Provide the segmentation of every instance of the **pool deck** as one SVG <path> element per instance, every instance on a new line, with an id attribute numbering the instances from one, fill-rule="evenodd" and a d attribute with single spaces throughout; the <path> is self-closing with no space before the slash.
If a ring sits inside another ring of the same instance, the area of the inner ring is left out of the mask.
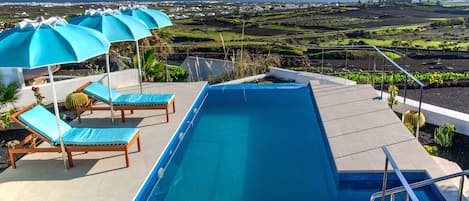
<path id="1" fill-rule="evenodd" d="M 331 148 L 337 167 L 338 171 L 383 171 L 385 164 L 385 156 L 381 148 L 383 146 L 387 146 L 393 157 L 401 170 L 426 170 L 431 177 L 437 177 L 450 174 L 444 171 L 416 140 L 399 119 L 387 105 L 386 102 L 376 99 L 377 95 L 374 89 L 369 85 L 357 85 L 353 86 L 339 85 L 319 85 L 315 82 L 311 82 L 315 96 Z M 456 200 L 458 191 L 457 186 L 459 178 L 438 183 L 438 186 L 443 193 L 447 200 Z M 465 195 L 469 195 L 466 187 L 465 189 Z"/>
<path id="2" fill-rule="evenodd" d="M 87 112 L 83 116 L 83 123 L 79 125 L 73 121 L 72 125 L 82 127 L 137 127 L 141 130 L 142 152 L 136 152 L 136 147 L 132 148 L 130 155 L 130 168 L 126 168 L 123 153 L 115 152 L 104 152 L 74 153 L 75 167 L 65 171 L 59 153 L 36 153 L 27 155 L 17 162 L 18 169 L 9 168 L 0 174 L 0 200 L 128 200 L 132 200 L 148 174 L 203 87 L 205 82 L 192 83 L 144 83 L 144 93 L 176 93 L 176 114 L 170 114 L 170 122 L 166 124 L 163 110 L 143 111 L 136 111 L 133 115 L 127 114 L 127 123 L 121 123 L 119 117 L 114 125 L 109 120 L 109 111 L 97 111 L 91 115 Z M 449 174 L 444 172 L 407 130 L 396 116 L 383 101 L 372 99 L 377 96 L 371 86 L 365 85 L 348 86 L 342 85 L 317 85 L 317 82 L 312 82 L 314 92 L 335 160 L 338 171 L 383 171 L 385 158 L 380 146 L 387 145 L 402 170 L 426 170 L 433 177 Z M 456 200 L 458 179 L 438 184 L 447 199 Z M 138 92 L 138 87 L 131 87 L 118 90 L 124 92 Z"/>
<path id="3" fill-rule="evenodd" d="M 108 200 L 125 201 L 132 200 L 181 122 L 203 87 L 205 82 L 195 83 L 144 83 L 144 93 L 174 93 L 176 97 L 176 113 L 170 113 L 170 122 L 166 124 L 164 110 L 142 110 L 126 115 L 127 122 L 120 122 L 120 118 L 116 118 L 116 123 L 112 124 L 109 118 L 109 111 L 95 111 L 92 116 L 87 111 L 83 116 L 83 123 L 79 126 L 75 121 L 70 124 L 79 127 L 138 127 L 141 131 L 142 152 L 137 152 L 136 146 L 132 147 L 130 154 L 130 167 L 126 168 L 123 152 L 103 152 L 73 153 L 75 166 L 69 170 L 65 170 L 59 153 L 38 153 L 28 154 L 17 162 L 17 169 L 9 168 L 0 174 L 0 200 L 4 201 L 13 200 L 19 201 L 24 200 L 46 200 L 50 201 L 57 200 L 87 200 L 91 201 Z M 118 89 L 122 92 L 139 92 L 137 87 Z M 41 146 L 48 144 L 44 142 Z"/>

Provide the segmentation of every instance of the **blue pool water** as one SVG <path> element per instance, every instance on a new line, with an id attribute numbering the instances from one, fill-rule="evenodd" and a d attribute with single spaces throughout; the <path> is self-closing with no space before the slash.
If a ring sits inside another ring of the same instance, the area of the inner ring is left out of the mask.
<path id="1" fill-rule="evenodd" d="M 157 164 L 138 194 L 135 200 L 198 201 L 291 201 L 314 200 L 323 201 L 368 200 L 372 193 L 379 191 L 381 179 L 377 174 L 338 174 L 312 92 L 309 86 L 296 84 L 277 84 L 273 85 L 235 85 L 212 87 L 206 86 L 181 125 Z M 417 192 L 427 200 L 440 200 L 438 191 L 432 186 Z M 411 177 L 416 181 L 428 178 L 421 175 Z M 390 186 L 399 184 L 390 176 Z"/>
<path id="2" fill-rule="evenodd" d="M 151 194 L 152 200 L 184 201 L 189 200 L 200 201 L 251 200 L 255 201 L 264 200 L 335 200 L 337 196 L 336 190 L 335 171 L 328 154 L 329 147 L 324 142 L 323 135 L 313 104 L 309 88 L 302 85 L 277 85 L 275 90 L 251 88 L 247 86 L 237 87 L 219 87 L 210 89 L 204 104 L 192 128 L 186 136 L 169 165 L 165 175 Z"/>
<path id="3" fill-rule="evenodd" d="M 365 201 L 369 200 L 372 194 L 381 191 L 383 173 L 359 173 L 354 172 L 350 173 L 339 173 L 339 201 L 361 200 Z M 430 201 L 443 201 L 445 200 L 434 185 L 430 185 L 422 188 L 415 189 L 415 192 L 419 200 Z M 430 178 L 425 172 L 421 171 L 415 172 L 404 172 L 405 177 L 409 183 L 413 183 Z M 387 189 L 402 186 L 397 177 L 394 173 L 389 173 L 388 176 Z M 406 201 L 406 193 L 399 193 L 395 195 L 395 201 Z M 377 199 L 377 201 L 381 201 L 381 199 Z"/>

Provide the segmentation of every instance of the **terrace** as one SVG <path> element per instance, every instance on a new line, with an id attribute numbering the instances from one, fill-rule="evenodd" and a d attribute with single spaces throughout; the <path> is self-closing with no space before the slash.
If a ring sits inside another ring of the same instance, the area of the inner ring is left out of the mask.
<path id="1" fill-rule="evenodd" d="M 133 199 L 164 153 L 180 126 L 184 125 L 186 116 L 193 112 L 192 107 L 203 92 L 206 82 L 189 82 L 185 83 L 144 83 L 144 93 L 175 93 L 177 113 L 170 115 L 170 122 L 165 124 L 163 111 L 137 111 L 128 117 L 127 122 L 110 123 L 109 112 L 96 111 L 92 114 L 84 113 L 81 125 L 74 120 L 71 124 L 78 127 L 136 127 L 141 130 L 142 152 L 136 152 L 135 146 L 130 155 L 130 168 L 125 168 L 122 154 L 110 152 L 86 153 L 74 154 L 75 167 L 67 170 L 63 169 L 61 157 L 55 153 L 28 154 L 19 160 L 17 169 L 8 169 L 0 174 L 0 200 L 60 200 L 64 198 L 68 200 L 129 200 Z M 282 79 L 294 79 L 298 82 L 310 85 L 315 96 L 338 172 L 383 172 L 386 157 L 380 147 L 387 146 L 401 170 L 424 170 L 433 178 L 450 174 L 459 170 L 447 170 L 448 163 L 438 161 L 430 156 L 410 133 L 384 101 L 376 99 L 378 93 L 368 85 L 356 85 L 352 82 L 315 74 L 302 74 L 271 68 L 270 75 Z M 138 93 L 138 82 L 133 69 L 113 73 L 113 87 L 122 92 L 131 92 Z M 59 100 L 63 100 L 65 96 L 70 90 L 87 81 L 97 81 L 106 79 L 104 74 L 58 82 Z M 459 178 L 436 183 L 446 200 L 454 200 L 459 194 Z M 19 101 L 20 105 L 26 105 L 32 98 L 30 88 L 26 86 Z M 49 84 L 39 86 L 49 96 L 47 91 Z M 469 192 L 466 186 L 464 192 L 466 196 Z"/>

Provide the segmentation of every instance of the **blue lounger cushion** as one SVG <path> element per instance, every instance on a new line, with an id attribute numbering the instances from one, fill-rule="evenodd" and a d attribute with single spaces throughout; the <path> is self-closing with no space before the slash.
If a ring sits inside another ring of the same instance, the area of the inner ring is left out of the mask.
<path id="1" fill-rule="evenodd" d="M 128 144 L 138 131 L 138 128 L 73 128 L 64 121 L 60 120 L 61 130 L 63 134 L 64 145 L 103 145 L 124 144 Z M 36 106 L 18 116 L 18 119 L 22 121 L 27 126 L 40 134 L 47 139 L 53 144 L 58 145 L 59 143 L 59 135 L 55 115 L 50 112 L 41 105 L 36 105 Z"/>
<path id="2" fill-rule="evenodd" d="M 138 128 L 71 128 L 68 132 L 64 134 L 63 141 L 64 139 L 64 144 L 69 145 L 103 145 L 124 144 L 128 144 L 138 131 Z M 59 144 L 59 140 L 54 143 Z"/>
<path id="3" fill-rule="evenodd" d="M 114 100 L 113 103 L 117 105 L 143 105 L 141 106 L 148 105 L 164 105 L 168 104 L 171 99 L 176 95 L 173 94 L 122 94 Z"/>
<path id="4" fill-rule="evenodd" d="M 109 97 L 109 91 L 108 87 L 96 82 L 92 82 L 92 83 L 83 89 L 84 92 L 97 98 L 104 101 L 109 102 L 110 98 Z M 111 92 L 113 100 L 114 100 L 121 95 L 120 93 L 114 90 L 111 90 Z"/>
<path id="5" fill-rule="evenodd" d="M 164 105 L 168 104 L 170 100 L 174 98 L 175 94 L 122 94 L 114 90 L 112 90 L 113 105 L 136 105 L 140 106 L 151 105 Z M 84 92 L 93 96 L 108 103 L 109 103 L 108 88 L 100 83 L 94 82 L 89 85 L 83 89 Z"/>
<path id="6" fill-rule="evenodd" d="M 59 139 L 59 134 L 55 115 L 50 112 L 41 105 L 38 105 L 18 116 L 18 119 L 22 121 L 26 126 L 32 129 L 40 134 L 44 137 L 51 142 L 54 142 Z M 60 119 L 60 124 L 62 133 L 67 133 L 72 127 L 65 122 Z"/>

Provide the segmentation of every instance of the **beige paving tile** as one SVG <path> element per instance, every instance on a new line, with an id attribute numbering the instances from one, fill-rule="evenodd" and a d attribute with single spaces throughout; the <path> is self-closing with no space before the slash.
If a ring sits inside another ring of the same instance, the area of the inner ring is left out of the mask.
<path id="1" fill-rule="evenodd" d="M 87 114 L 83 116 L 83 123 L 79 125 L 75 122 L 70 123 L 74 126 L 91 127 L 139 127 L 141 131 L 142 152 L 136 152 L 136 147 L 133 147 L 130 156 L 130 168 L 125 168 L 125 160 L 122 152 L 104 152 L 74 153 L 73 159 L 76 166 L 68 170 L 64 170 L 63 163 L 58 153 L 40 153 L 28 154 L 17 162 L 17 169 L 9 168 L 0 174 L 0 200 L 100 200 L 131 200 L 136 193 L 179 125 L 206 82 L 196 83 L 144 83 L 144 93 L 176 93 L 176 113 L 170 115 L 170 122 L 166 124 L 164 115 L 162 110 L 146 110 L 136 111 L 133 115 L 127 114 L 127 123 L 122 123 L 118 117 L 113 125 L 109 119 L 110 111 L 95 111 L 93 115 Z M 119 90 L 123 92 L 138 92 L 138 88 L 132 87 Z M 45 142 L 42 146 L 46 146 Z"/>

